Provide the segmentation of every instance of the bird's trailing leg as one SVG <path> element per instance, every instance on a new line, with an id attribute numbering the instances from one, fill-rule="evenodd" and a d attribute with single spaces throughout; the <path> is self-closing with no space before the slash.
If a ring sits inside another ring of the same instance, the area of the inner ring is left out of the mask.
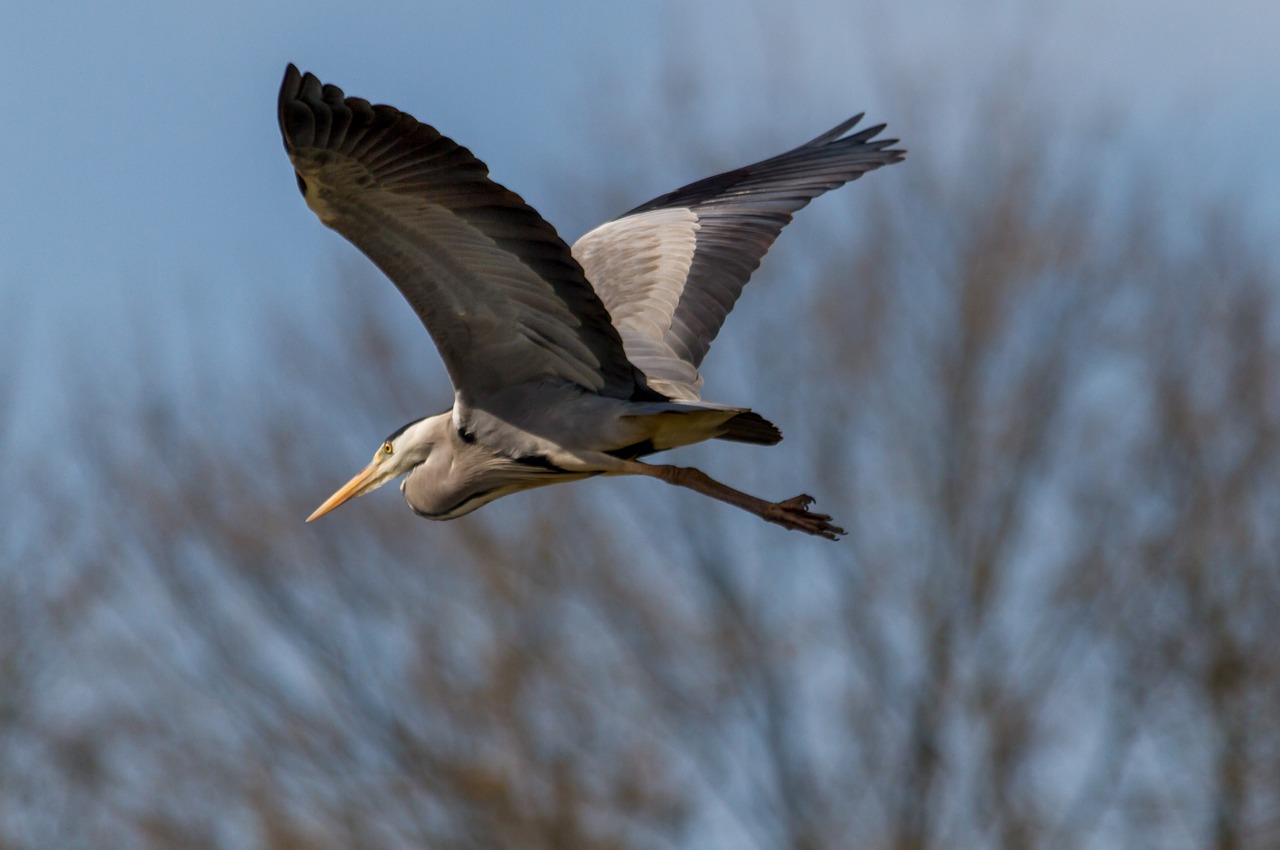
<path id="1" fill-rule="evenodd" d="M 750 512 L 766 520 L 789 529 L 801 531 L 835 541 L 847 532 L 832 524 L 830 516 L 809 511 L 808 506 L 815 502 L 813 498 L 804 494 L 776 503 L 767 501 L 739 491 L 713 479 L 698 469 L 666 465 L 653 465 L 630 460 L 626 465 L 626 472 L 658 478 L 668 483 L 690 489 Z"/>

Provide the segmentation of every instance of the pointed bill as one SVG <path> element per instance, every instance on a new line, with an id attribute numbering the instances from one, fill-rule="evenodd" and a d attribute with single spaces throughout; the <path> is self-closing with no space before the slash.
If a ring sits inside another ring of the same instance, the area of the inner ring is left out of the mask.
<path id="1" fill-rule="evenodd" d="M 370 464 L 324 502 L 307 518 L 306 522 L 310 522 L 324 515 L 364 492 L 376 481 L 378 468 L 376 464 Z"/>

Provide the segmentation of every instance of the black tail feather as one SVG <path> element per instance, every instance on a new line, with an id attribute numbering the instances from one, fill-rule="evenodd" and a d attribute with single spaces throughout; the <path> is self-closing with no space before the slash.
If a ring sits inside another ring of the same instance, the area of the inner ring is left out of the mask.
<path id="1" fill-rule="evenodd" d="M 782 433 L 775 425 L 753 411 L 746 411 L 735 416 L 725 424 L 725 432 L 719 435 L 717 439 L 761 445 L 774 445 L 782 440 Z"/>

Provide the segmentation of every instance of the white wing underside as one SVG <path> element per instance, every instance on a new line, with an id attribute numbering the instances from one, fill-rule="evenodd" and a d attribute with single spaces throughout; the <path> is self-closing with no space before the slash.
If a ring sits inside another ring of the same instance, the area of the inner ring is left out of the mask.
<path id="1" fill-rule="evenodd" d="M 665 208 L 626 217 L 605 224 L 580 237 L 571 250 L 602 300 L 620 334 L 628 359 L 646 375 L 650 387 L 674 399 L 699 400 L 703 381 L 696 367 L 678 355 L 667 338 L 693 262 L 699 225 L 697 215 L 689 208 Z"/>
<path id="2" fill-rule="evenodd" d="M 743 289 L 776 237 L 797 212 L 815 197 L 903 157 L 904 151 L 888 148 L 897 140 L 876 138 L 883 124 L 847 135 L 862 117 L 857 115 L 807 143 L 777 156 L 696 182 L 655 199 L 585 234 L 571 250 L 612 318 L 629 360 L 644 373 L 650 386 L 676 400 L 699 400 L 703 383 L 697 369 Z"/>

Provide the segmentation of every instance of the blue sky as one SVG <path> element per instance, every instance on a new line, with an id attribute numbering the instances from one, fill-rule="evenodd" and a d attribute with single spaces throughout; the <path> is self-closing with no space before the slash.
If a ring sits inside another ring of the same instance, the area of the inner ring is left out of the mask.
<path id="1" fill-rule="evenodd" d="M 327 270 L 346 249 L 302 206 L 279 141 L 272 108 L 283 66 L 290 60 L 359 95 L 405 108 L 477 151 L 500 180 L 522 193 L 570 238 L 595 222 L 553 178 L 582 162 L 586 173 L 626 163 L 626 150 L 609 150 L 595 124 L 622 115 L 631 127 L 660 119 L 663 74 L 681 61 L 696 77 L 712 126 L 723 127 L 725 149 L 672 157 L 665 173 L 639 175 L 633 203 L 701 174 L 689 165 L 766 152 L 735 148 L 734 138 L 778 126 L 777 138 L 807 137 L 859 108 L 891 123 L 910 149 L 944 148 L 968 104 L 956 98 L 957 114 L 903 124 L 904 107 L 885 98 L 884 79 L 905 77 L 921 94 L 975 91 L 1002 68 L 1027 68 L 1027 82 L 1053 103 L 1065 126 L 1092 126 L 1107 112 L 1122 118 L 1132 142 L 1132 162 L 1193 194 L 1242 193 L 1264 231 L 1280 230 L 1280 93 L 1280 4 L 1264 0 L 1203 4 L 1186 0 L 1084 0 L 1067 8 L 1008 2 L 734 3 L 433 2 L 362 4 L 338 2 L 10 3 L 0 17 L 0 76 L 6 82 L 6 125 L 0 141 L 0 327 L 0 333 L 22 332 L 33 361 L 24 378 L 35 388 L 48 384 L 42 363 L 62 361 L 75 370 L 83 339 L 96 339 L 95 357 L 113 358 L 141 328 L 162 347 L 184 343 L 167 323 L 168 310 L 185 309 L 203 317 L 219 351 L 234 352 L 260 306 L 332 280 Z"/>

